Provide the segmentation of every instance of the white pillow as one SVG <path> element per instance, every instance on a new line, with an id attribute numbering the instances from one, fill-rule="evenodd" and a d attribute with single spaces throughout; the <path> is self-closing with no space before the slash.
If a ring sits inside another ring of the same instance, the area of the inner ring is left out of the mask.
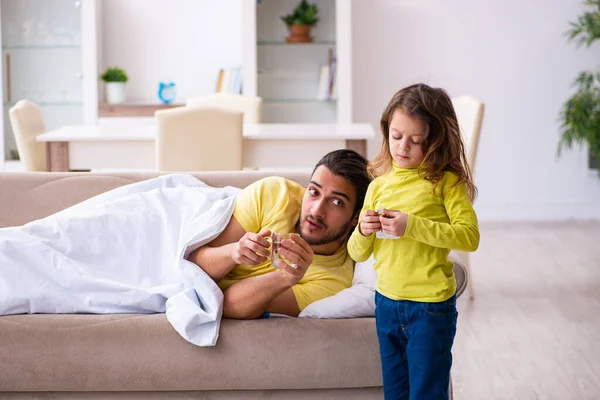
<path id="1" fill-rule="evenodd" d="M 377 274 L 373 268 L 374 260 L 372 255 L 367 261 L 356 263 L 354 273 L 353 281 L 351 287 L 343 290 L 333 296 L 322 299 L 308 305 L 299 315 L 299 317 L 310 318 L 345 318 L 368 317 L 374 317 L 375 313 L 374 294 Z"/>
<path id="2" fill-rule="evenodd" d="M 375 313 L 374 294 L 377 274 L 373 268 L 375 261 L 372 255 L 367 261 L 356 263 L 352 285 L 351 287 L 343 290 L 333 296 L 322 299 L 307 306 L 299 315 L 299 317 L 312 318 L 341 318 L 374 317 Z M 468 279 L 467 270 L 462 265 L 464 261 L 453 251 L 448 258 L 454 263 L 454 270 L 457 282 L 457 298 L 461 295 L 465 289 Z"/>
<path id="3" fill-rule="evenodd" d="M 369 286 L 375 288 L 377 278 L 377 274 L 373 267 L 376 262 L 372 254 L 369 259 L 363 262 L 359 262 L 355 264 L 353 280 L 352 285 L 360 284 L 364 284 Z"/>

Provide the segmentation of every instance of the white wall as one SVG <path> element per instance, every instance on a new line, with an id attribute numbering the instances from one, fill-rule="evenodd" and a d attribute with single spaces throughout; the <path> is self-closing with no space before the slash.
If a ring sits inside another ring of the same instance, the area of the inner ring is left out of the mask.
<path id="1" fill-rule="evenodd" d="M 586 172 L 584 152 L 570 151 L 557 160 L 556 147 L 559 136 L 557 117 L 562 103 L 571 93 L 571 83 L 578 71 L 596 66 L 598 48 L 576 50 L 574 44 L 565 43 L 564 33 L 570 21 L 575 20 L 583 8 L 581 0 L 482 1 L 478 0 L 353 0 L 354 122 L 369 122 L 378 128 L 381 112 L 395 91 L 409 84 L 421 81 L 447 89 L 450 95 L 471 94 L 483 100 L 486 108 L 476 170 L 476 182 L 481 193 L 475 206 L 481 220 L 557 220 L 571 218 L 600 218 L 600 179 Z M 371 158 L 379 151 L 381 139 L 368 144 Z"/>
<path id="2" fill-rule="evenodd" d="M 241 0 L 216 1 L 212 0 L 101 0 L 103 9 L 101 66 L 118 65 L 126 70 L 130 79 L 127 86 L 128 101 L 157 101 L 158 81 L 174 81 L 177 86 L 177 101 L 183 102 L 186 97 L 208 94 L 215 91 L 217 75 L 220 68 L 241 64 Z"/>

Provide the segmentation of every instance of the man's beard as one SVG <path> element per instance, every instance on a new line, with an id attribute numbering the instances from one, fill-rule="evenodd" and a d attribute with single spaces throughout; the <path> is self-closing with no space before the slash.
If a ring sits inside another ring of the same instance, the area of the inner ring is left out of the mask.
<path id="1" fill-rule="evenodd" d="M 338 241 L 343 238 L 346 239 L 351 229 L 349 229 L 352 225 L 352 221 L 350 218 L 345 225 L 338 230 L 329 234 L 322 238 L 312 239 L 306 236 L 302 231 L 301 219 L 297 222 L 297 231 L 300 235 L 310 246 L 314 246 L 323 245 Z M 310 218 L 318 223 L 325 228 L 325 232 L 328 228 L 327 226 L 323 221 L 312 216 L 309 216 Z"/>

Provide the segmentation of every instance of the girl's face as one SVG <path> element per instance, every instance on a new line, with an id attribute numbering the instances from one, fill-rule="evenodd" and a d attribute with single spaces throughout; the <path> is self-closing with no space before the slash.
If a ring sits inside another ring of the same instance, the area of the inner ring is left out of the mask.
<path id="1" fill-rule="evenodd" d="M 428 130 L 424 122 L 409 117 L 400 109 L 396 109 L 390 122 L 389 129 L 389 148 L 391 156 L 397 165 L 402 168 L 418 168 L 422 162 L 424 157 L 423 150 L 423 143 L 427 136 Z"/>

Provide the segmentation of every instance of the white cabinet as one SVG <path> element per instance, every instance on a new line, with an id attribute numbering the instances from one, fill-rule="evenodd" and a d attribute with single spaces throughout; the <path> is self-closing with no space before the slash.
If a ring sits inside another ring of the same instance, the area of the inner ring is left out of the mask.
<path id="1" fill-rule="evenodd" d="M 0 137 L 0 168 L 5 161 L 14 158 L 16 154 L 16 147 L 8 116 L 8 111 L 18 100 L 27 99 L 40 106 L 47 128 L 51 129 L 70 124 L 80 124 L 86 121 L 86 103 L 97 98 L 96 36 L 97 0 L 0 0 L 2 57 L 2 87 L 3 111 L 0 122 L 3 131 Z"/>
<path id="2" fill-rule="evenodd" d="M 285 39 L 288 34 L 288 29 L 280 17 L 293 11 L 300 0 L 242 0 L 242 56 L 243 94 L 263 97 L 263 121 L 267 123 L 350 123 L 352 118 L 351 56 L 351 0 L 311 0 L 310 3 L 316 3 L 319 10 L 319 22 L 312 30 L 313 43 L 286 43 Z M 335 59 L 335 98 L 325 99 L 318 95 L 321 76 L 321 66 L 330 65 L 332 55 Z"/>

